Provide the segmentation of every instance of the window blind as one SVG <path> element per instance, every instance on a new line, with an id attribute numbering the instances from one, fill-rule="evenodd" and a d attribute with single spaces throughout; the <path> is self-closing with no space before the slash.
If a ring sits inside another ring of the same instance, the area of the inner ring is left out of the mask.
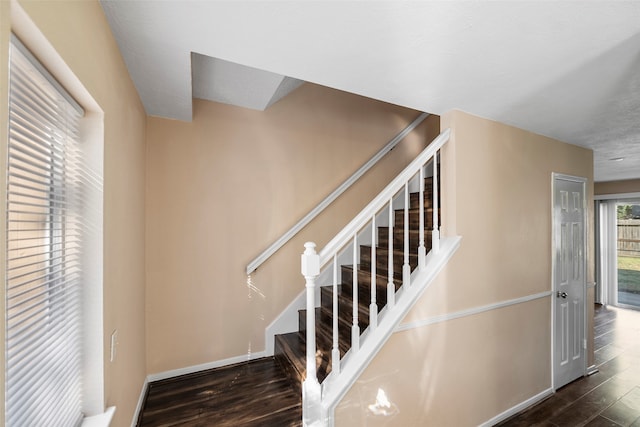
<path id="1" fill-rule="evenodd" d="M 81 266 L 82 240 L 81 212 L 83 197 L 79 140 L 79 126 L 82 113 L 44 70 L 17 39 L 13 38 L 10 49 L 10 81 L 7 195 L 6 328 L 6 402 L 5 421 L 7 426 L 78 426 L 82 419 L 82 270 Z"/>

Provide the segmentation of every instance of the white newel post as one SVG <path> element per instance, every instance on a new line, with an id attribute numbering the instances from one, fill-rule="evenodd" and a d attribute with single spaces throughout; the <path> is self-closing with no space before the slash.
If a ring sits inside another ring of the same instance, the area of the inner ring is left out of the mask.
<path id="1" fill-rule="evenodd" d="M 320 260 L 318 255 L 315 250 L 316 244 L 312 242 L 308 242 L 304 244 L 305 250 L 301 257 L 301 273 L 305 277 L 306 283 L 307 298 L 306 303 L 306 377 L 303 383 L 303 422 L 305 426 L 317 425 L 321 420 L 321 387 L 317 379 L 316 369 L 315 316 L 315 282 L 320 272 Z"/>

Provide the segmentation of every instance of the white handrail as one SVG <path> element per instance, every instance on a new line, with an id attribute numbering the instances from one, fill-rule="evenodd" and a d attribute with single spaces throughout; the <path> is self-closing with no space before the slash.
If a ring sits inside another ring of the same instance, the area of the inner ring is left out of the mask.
<path id="1" fill-rule="evenodd" d="M 358 232 L 369 220 L 373 214 L 374 215 L 384 206 L 388 203 L 391 198 L 405 185 L 419 169 L 423 165 L 449 140 L 450 134 L 450 129 L 446 129 L 421 153 L 374 199 L 320 251 L 320 267 L 322 268 L 328 261 L 332 259 L 334 253 L 347 244 L 354 234 Z"/>
<path id="2" fill-rule="evenodd" d="M 323 200 L 312 210 L 246 266 L 246 274 L 250 274 L 254 271 L 272 255 L 301 230 L 363 175 L 398 144 L 403 139 L 429 116 L 429 113 L 422 113 L 363 165 L 352 175 Z"/>

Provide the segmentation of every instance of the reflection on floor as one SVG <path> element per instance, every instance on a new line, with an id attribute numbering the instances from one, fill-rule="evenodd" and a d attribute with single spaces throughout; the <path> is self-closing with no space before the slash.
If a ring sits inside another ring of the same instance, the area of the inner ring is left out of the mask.
<path id="1" fill-rule="evenodd" d="M 582 378 L 562 388 L 549 398 L 526 411 L 498 425 L 501 426 L 543 426 L 547 427 L 582 426 L 596 427 L 605 426 L 617 427 L 622 426 L 640 427 L 640 311 L 629 310 L 596 305 L 595 316 L 595 362 L 600 371 L 590 376 Z"/>

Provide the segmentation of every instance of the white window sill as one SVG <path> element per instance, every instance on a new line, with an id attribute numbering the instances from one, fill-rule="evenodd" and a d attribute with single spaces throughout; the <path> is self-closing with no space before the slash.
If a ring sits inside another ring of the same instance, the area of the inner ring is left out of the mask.
<path id="1" fill-rule="evenodd" d="M 110 424 L 117 407 L 113 406 L 106 409 L 104 413 L 84 418 L 81 427 L 109 427 Z"/>

